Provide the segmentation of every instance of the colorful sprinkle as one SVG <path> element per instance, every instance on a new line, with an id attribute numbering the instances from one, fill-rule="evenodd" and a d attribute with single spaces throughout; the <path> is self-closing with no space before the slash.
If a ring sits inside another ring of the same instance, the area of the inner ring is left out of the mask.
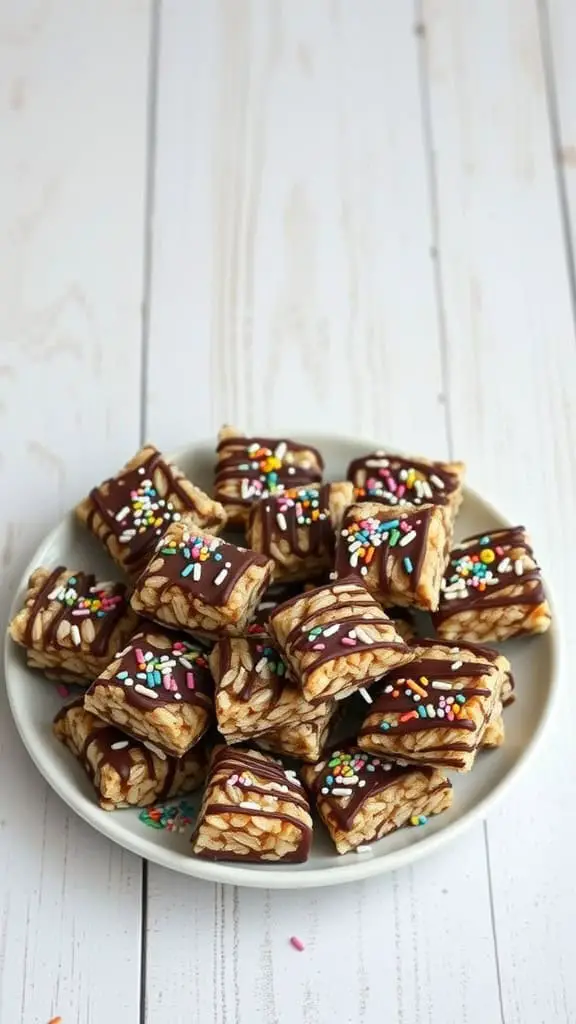
<path id="1" fill-rule="evenodd" d="M 181 801 L 175 804 L 159 805 L 143 809 L 139 815 L 139 820 L 148 826 L 158 830 L 163 829 L 169 832 L 183 833 L 193 823 L 195 816 L 194 807 L 187 801 Z"/>
<path id="2" fill-rule="evenodd" d="M 290 939 L 290 942 L 293 947 L 299 951 L 304 951 L 305 946 L 301 939 L 296 936 L 292 936 Z"/>

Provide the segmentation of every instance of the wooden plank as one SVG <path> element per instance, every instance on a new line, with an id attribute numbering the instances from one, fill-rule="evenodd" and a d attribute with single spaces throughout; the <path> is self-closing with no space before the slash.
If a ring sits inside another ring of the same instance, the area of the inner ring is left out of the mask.
<path id="1" fill-rule="evenodd" d="M 3 577 L 0 610 L 3 623 L 14 585 L 34 546 L 68 506 L 137 447 L 140 425 L 140 362 L 149 6 L 132 0 L 54 0 L 50 5 L 4 4 L 0 18 L 0 123 L 2 130 L 0 213 L 0 425 L 2 432 L 0 475 L 3 509 L 0 526 Z M 45 1021 L 55 1014 L 80 1023 L 109 1020 L 139 1021 L 141 864 L 80 823 L 48 789 L 31 764 L 6 713 L 0 717 L 1 756 L 0 903 L 0 1017 L 4 1020 Z"/>
<path id="2" fill-rule="evenodd" d="M 407 10 L 365 2 L 349 7 L 325 2 L 196 4 L 167 0 L 162 9 L 147 433 L 161 445 L 175 447 L 212 432 L 223 419 L 260 430 L 295 425 L 368 434 L 418 451 L 448 452 L 431 250 L 433 241 L 420 106 L 417 39 Z M 452 1024 L 473 1020 L 479 1004 L 490 1021 L 499 1019 L 499 1001 L 483 834 L 479 826 L 441 857 L 391 878 L 319 893 L 250 893 L 186 882 L 155 867 L 149 869 L 147 1019 L 155 1024 L 176 1024 L 189 1018 L 319 1024 L 329 1019 L 375 1021 L 385 992 L 392 1020 L 430 1019 Z M 175 373 L 186 374 L 181 401 L 166 400 Z M 296 954 L 287 941 L 296 932 L 307 942 L 306 954 Z"/>
<path id="3" fill-rule="evenodd" d="M 576 609 L 569 551 L 576 477 L 574 452 L 576 364 L 570 290 L 548 117 L 536 6 L 517 0 L 472 0 L 466 6 L 424 2 L 424 17 L 428 43 L 432 131 L 437 159 L 439 242 L 450 376 L 449 405 L 453 432 L 470 456 L 470 479 L 515 520 L 527 523 L 566 624 Z M 560 714 L 539 755 L 487 826 L 504 1019 L 510 1024 L 532 1021 L 573 1021 L 576 1016 L 576 981 L 567 951 L 572 940 L 576 898 L 571 879 L 574 826 L 569 812 L 576 761 L 571 736 L 560 730 Z M 572 664 L 575 644 L 566 630 L 566 652 Z"/>

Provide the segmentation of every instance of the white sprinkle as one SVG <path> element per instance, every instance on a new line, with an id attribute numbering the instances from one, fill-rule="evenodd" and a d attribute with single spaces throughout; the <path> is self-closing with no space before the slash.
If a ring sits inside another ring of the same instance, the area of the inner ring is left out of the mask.
<path id="1" fill-rule="evenodd" d="M 167 756 L 165 752 L 151 742 L 145 739 L 144 745 L 154 753 L 158 757 L 162 760 L 166 760 Z"/>
<path id="2" fill-rule="evenodd" d="M 451 690 L 452 688 L 451 684 L 447 682 L 441 681 L 434 681 L 431 683 L 431 687 L 438 690 Z"/>
<path id="3" fill-rule="evenodd" d="M 365 576 L 368 574 L 368 570 L 367 566 L 363 565 L 360 570 L 360 574 L 363 576 Z"/>
<path id="4" fill-rule="evenodd" d="M 228 569 L 232 563 L 226 563 L 226 567 L 223 568 L 218 574 L 214 580 L 214 585 L 219 586 L 224 581 L 228 574 Z"/>
<path id="5" fill-rule="evenodd" d="M 63 589 L 61 586 L 57 586 L 48 596 L 48 600 L 54 600 L 62 593 Z"/>
<path id="6" fill-rule="evenodd" d="M 153 699 L 157 699 L 158 695 L 155 691 L 144 686 L 138 683 L 134 687 L 135 692 L 140 693 L 145 696 L 150 697 Z"/>
<path id="7" fill-rule="evenodd" d="M 119 539 L 119 542 L 124 544 L 130 542 L 136 534 L 136 532 L 134 529 L 124 530 Z"/>
<path id="8" fill-rule="evenodd" d="M 259 804 L 253 801 L 241 801 L 238 806 L 244 808 L 260 810 L 263 810 Z"/>
<path id="9" fill-rule="evenodd" d="M 369 845 L 361 845 L 356 848 L 355 853 L 360 854 L 367 853 L 371 853 L 373 848 Z"/>
<path id="10" fill-rule="evenodd" d="M 445 714 L 444 710 L 442 708 L 438 708 L 437 711 L 437 717 L 442 718 L 444 718 Z"/>
<path id="11" fill-rule="evenodd" d="M 277 458 L 282 460 L 285 456 L 287 451 L 287 445 L 285 441 L 281 441 L 277 446 L 274 453 Z"/>
<path id="12" fill-rule="evenodd" d="M 126 686 L 133 686 L 134 682 L 132 678 L 129 677 L 124 680 L 123 681 L 123 685 Z"/>
<path id="13" fill-rule="evenodd" d="M 197 582 L 201 579 L 202 567 L 200 562 L 195 562 L 193 567 L 192 574 L 193 581 Z"/>
<path id="14" fill-rule="evenodd" d="M 289 475 L 293 475 L 297 472 L 296 471 L 295 467 L 291 466 L 289 466 L 287 470 L 287 471 Z"/>
<path id="15" fill-rule="evenodd" d="M 145 471 L 145 467 L 143 466 L 142 466 L 138 468 L 138 473 L 142 475 L 143 475 Z"/>
<path id="16" fill-rule="evenodd" d="M 119 522 L 126 518 L 130 511 L 129 506 L 125 506 L 116 514 L 115 519 Z"/>
<path id="17" fill-rule="evenodd" d="M 432 718 L 436 717 L 436 712 L 434 707 L 431 703 L 426 706 L 426 710 L 428 717 Z"/>
<path id="18" fill-rule="evenodd" d="M 458 661 L 453 662 L 451 666 L 451 670 L 455 671 L 462 667 L 463 663 L 461 660 L 456 660 Z"/>
<path id="19" fill-rule="evenodd" d="M 181 701 L 180 700 L 182 699 L 182 695 L 178 692 L 174 692 L 173 696 L 175 700 Z"/>
<path id="20" fill-rule="evenodd" d="M 368 692 L 365 687 L 361 687 L 359 690 L 360 694 L 367 703 L 371 704 L 373 703 L 373 699 Z"/>
<path id="21" fill-rule="evenodd" d="M 70 633 L 73 642 L 76 646 L 80 646 L 81 642 L 81 635 L 78 626 L 74 624 L 71 628 Z"/>
<path id="22" fill-rule="evenodd" d="M 356 541 L 351 544 L 349 548 L 349 552 L 352 553 L 358 550 L 362 547 L 362 542 L 360 541 Z"/>
<path id="23" fill-rule="evenodd" d="M 332 795 L 337 796 L 348 796 L 352 794 L 352 789 L 348 788 L 337 787 L 332 789 Z"/>
<path id="24" fill-rule="evenodd" d="M 322 635 L 327 638 L 335 634 L 340 628 L 340 624 L 335 624 L 328 627 L 324 630 Z"/>
<path id="25" fill-rule="evenodd" d="M 384 692 L 385 693 L 387 694 L 392 692 L 394 688 L 391 684 L 390 684 L 385 687 Z"/>
<path id="26" fill-rule="evenodd" d="M 445 489 L 445 485 L 441 478 L 434 474 L 431 474 L 429 478 L 431 483 L 433 483 L 438 489 L 443 490 Z"/>
<path id="27" fill-rule="evenodd" d="M 399 542 L 399 546 L 405 546 L 412 542 L 416 537 L 416 530 L 412 530 L 405 534 Z"/>
<path id="28" fill-rule="evenodd" d="M 276 520 L 279 527 L 282 531 L 287 531 L 287 523 L 285 515 L 279 511 L 276 516 Z"/>
<path id="29" fill-rule="evenodd" d="M 267 662 L 266 657 L 262 657 L 255 665 L 255 673 L 260 674 L 266 666 Z"/>
<path id="30" fill-rule="evenodd" d="M 446 590 L 444 592 L 444 599 L 447 600 L 459 599 L 462 596 L 459 587 L 458 589 Z"/>
<path id="31" fill-rule="evenodd" d="M 186 657 L 182 656 L 180 656 L 179 661 L 182 666 L 189 670 L 193 670 L 193 665 Z"/>
<path id="32" fill-rule="evenodd" d="M 497 567 L 497 571 L 502 573 L 508 571 L 511 567 L 511 559 L 508 557 L 503 558 Z"/>
<path id="33" fill-rule="evenodd" d="M 124 740 L 122 741 L 118 741 L 112 744 L 111 745 L 111 750 L 118 751 L 124 749 L 129 745 L 129 740 Z"/>
<path id="34" fill-rule="evenodd" d="M 355 629 L 353 628 L 348 631 L 348 637 L 355 640 L 357 639 L 357 635 Z"/>
<path id="35" fill-rule="evenodd" d="M 366 467 L 373 468 L 382 468 L 388 466 L 388 459 L 367 459 L 364 464 Z"/>
<path id="36" fill-rule="evenodd" d="M 449 649 L 449 653 L 453 653 L 452 654 L 461 652 L 460 651 L 460 648 L 457 646 L 455 646 Z"/>
<path id="37" fill-rule="evenodd" d="M 523 575 L 524 571 L 524 566 L 521 558 L 515 560 L 514 565 L 514 571 L 517 576 Z"/>
<path id="38" fill-rule="evenodd" d="M 358 554 L 359 553 L 355 552 L 350 556 L 349 563 L 352 568 L 356 568 L 358 564 Z"/>
<path id="39" fill-rule="evenodd" d="M 323 795 L 327 795 L 329 791 L 327 787 L 322 787 L 321 792 Z"/>

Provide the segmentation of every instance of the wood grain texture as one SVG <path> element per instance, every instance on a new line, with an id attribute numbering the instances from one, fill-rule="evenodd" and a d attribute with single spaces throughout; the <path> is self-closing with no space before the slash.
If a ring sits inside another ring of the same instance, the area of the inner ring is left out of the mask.
<path id="1" fill-rule="evenodd" d="M 574 660 L 574 644 L 568 623 L 576 610 L 570 537 L 576 478 L 574 458 L 576 354 L 563 228 L 548 115 L 536 4 L 476 1 L 463 7 L 430 1 L 423 5 L 429 60 L 429 88 L 438 185 L 439 239 L 449 369 L 449 407 L 452 429 L 469 454 L 471 481 L 515 520 L 528 523 L 536 551 L 555 590 L 556 607 L 565 626 L 567 665 Z M 487 829 L 504 1018 L 508 1024 L 576 1020 L 576 980 L 567 952 L 573 931 L 575 894 L 570 882 L 574 830 L 570 814 L 575 766 L 574 746 L 559 714 L 543 749 L 503 805 L 490 817 Z"/>
<path id="2" fill-rule="evenodd" d="M 0 122 L 3 142 L 0 157 L 0 428 L 4 442 L 0 456 L 2 592 L 0 610 L 4 625 L 13 586 L 36 544 L 59 516 L 97 479 L 115 468 L 138 445 L 140 425 L 141 320 L 149 9 L 137 0 L 54 0 L 50 3 L 4 3 L 0 9 Z M 90 830 L 49 791 L 25 753 L 7 712 L 0 717 L 0 876 L 0 1019 L 43 1022 L 59 1012 L 67 1023 L 121 1019 L 132 1024 L 139 1019 L 140 863 Z"/>
<path id="3" fill-rule="evenodd" d="M 223 419 L 263 431 L 290 425 L 355 432 L 435 455 L 449 452 L 432 250 L 434 244 L 419 77 L 419 39 L 409 12 L 374 4 L 235 3 L 189 5 L 169 0 L 162 6 L 146 433 L 160 445 L 175 447 L 214 432 Z M 243 892 L 186 881 L 149 866 L 146 1017 L 150 1024 L 179 1024 L 192 1016 L 216 1021 L 321 1024 L 332 1018 L 369 1024 L 381 1018 L 383 991 L 393 1019 L 460 1024 L 464 1021 L 499 1020 L 500 1007 L 483 830 L 479 825 L 443 856 L 395 876 L 334 891 L 311 893 Z M 167 401 L 166 366 L 189 367 L 183 401 Z M 287 940 L 296 932 L 308 944 L 305 954 L 296 953 Z"/>

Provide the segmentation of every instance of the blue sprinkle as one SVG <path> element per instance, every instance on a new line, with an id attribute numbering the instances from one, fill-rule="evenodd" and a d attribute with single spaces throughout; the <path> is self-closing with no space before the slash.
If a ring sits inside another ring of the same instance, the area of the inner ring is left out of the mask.
<path id="1" fill-rule="evenodd" d="M 117 674 L 116 678 L 122 681 L 128 678 L 128 672 L 126 671 L 122 671 L 118 673 Z"/>
<path id="2" fill-rule="evenodd" d="M 458 694 L 455 699 L 458 703 L 462 704 L 466 702 L 466 698 L 463 694 Z"/>
<path id="3" fill-rule="evenodd" d="M 387 722 L 382 722 L 380 725 L 380 729 L 383 731 L 387 731 L 390 727 L 389 723 Z"/>
<path id="4" fill-rule="evenodd" d="M 191 557 L 191 553 L 189 547 L 184 547 L 183 549 L 183 553 L 186 558 L 188 559 Z"/>
<path id="5" fill-rule="evenodd" d="M 487 535 L 483 535 L 480 539 L 479 543 L 482 545 L 486 545 L 490 543 L 490 537 Z"/>
<path id="6" fill-rule="evenodd" d="M 425 718 L 427 717 L 426 708 L 421 705 L 419 705 L 417 710 L 420 717 Z"/>
<path id="7" fill-rule="evenodd" d="M 399 526 L 399 519 L 392 521 L 380 524 L 381 528 L 388 531 Z"/>
<path id="8" fill-rule="evenodd" d="M 221 553 L 217 552 L 214 555 L 214 560 L 218 561 L 222 560 L 223 557 Z"/>
<path id="9" fill-rule="evenodd" d="M 407 555 L 403 560 L 404 567 L 407 573 L 410 574 L 413 572 L 413 565 L 411 560 Z"/>
<path id="10" fill-rule="evenodd" d="M 334 781 L 334 780 L 333 776 L 330 775 L 326 777 L 326 780 L 327 784 L 331 785 Z"/>
<path id="11" fill-rule="evenodd" d="M 180 575 L 185 578 L 190 575 L 193 571 L 194 567 L 194 563 L 190 563 L 182 570 Z"/>

